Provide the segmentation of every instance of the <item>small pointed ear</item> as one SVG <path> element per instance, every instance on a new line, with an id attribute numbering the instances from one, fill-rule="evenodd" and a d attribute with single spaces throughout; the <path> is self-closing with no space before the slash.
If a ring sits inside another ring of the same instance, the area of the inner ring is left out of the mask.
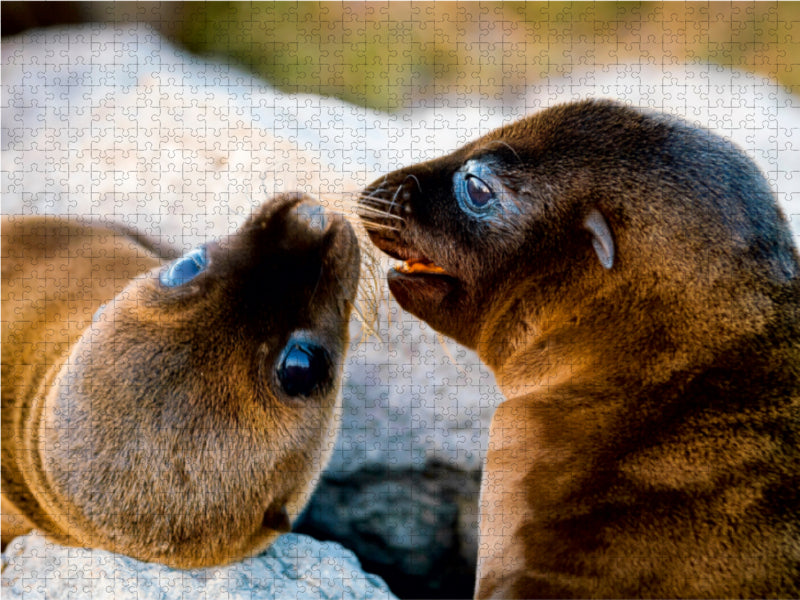
<path id="1" fill-rule="evenodd" d="M 270 529 L 272 529 L 281 533 L 288 533 L 291 529 L 291 523 L 287 512 L 285 506 L 276 507 L 271 505 L 265 512 L 262 525 Z"/>
<path id="2" fill-rule="evenodd" d="M 584 228 L 590 232 L 592 236 L 592 244 L 600 262 L 604 268 L 609 269 L 613 266 L 615 254 L 615 247 L 611 231 L 606 220 L 598 210 L 593 208 L 585 218 L 583 224 Z"/>

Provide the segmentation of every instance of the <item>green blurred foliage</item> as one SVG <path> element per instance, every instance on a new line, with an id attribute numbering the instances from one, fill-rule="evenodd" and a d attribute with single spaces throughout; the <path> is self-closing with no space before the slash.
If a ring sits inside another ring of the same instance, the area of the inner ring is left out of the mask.
<path id="1" fill-rule="evenodd" d="M 484 2 L 480 3 L 416 2 L 321 3 L 317 2 L 189 2 L 181 4 L 182 22 L 177 35 L 188 48 L 201 54 L 224 55 L 285 90 L 335 96 L 359 104 L 389 110 L 405 106 L 417 99 L 446 91 L 493 97 L 505 90 L 534 83 L 544 75 L 567 74 L 574 70 L 629 62 L 668 67 L 689 60 L 703 60 L 771 76 L 794 92 L 800 92 L 800 2 L 690 3 L 609 2 L 603 3 Z"/>

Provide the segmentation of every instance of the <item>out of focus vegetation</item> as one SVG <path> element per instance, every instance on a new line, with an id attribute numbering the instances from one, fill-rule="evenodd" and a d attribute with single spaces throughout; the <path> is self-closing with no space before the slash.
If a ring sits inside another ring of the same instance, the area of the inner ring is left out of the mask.
<path id="1" fill-rule="evenodd" d="M 355 102 L 391 110 L 435 91 L 451 90 L 495 96 L 505 87 L 529 84 L 547 73 L 567 73 L 576 68 L 634 62 L 669 66 L 695 58 L 768 75 L 800 93 L 800 3 L 539 3 L 259 3 L 185 3 L 185 24 L 180 38 L 192 51 L 226 54 L 282 88 L 337 96 Z"/>
<path id="2" fill-rule="evenodd" d="M 118 21 L 143 20 L 199 54 L 223 56 L 255 72 L 282 89 L 337 96 L 358 104 L 392 110 L 424 97 L 447 92 L 494 96 L 519 86 L 532 84 L 544 74 L 567 74 L 573 70 L 631 62 L 667 67 L 690 60 L 701 60 L 767 75 L 800 94 L 800 2 L 641 3 L 637 2 L 519 3 L 378 2 L 356 3 L 256 2 L 75 3 L 88 20 Z M 41 3 L 3 3 L 31 6 Z"/>

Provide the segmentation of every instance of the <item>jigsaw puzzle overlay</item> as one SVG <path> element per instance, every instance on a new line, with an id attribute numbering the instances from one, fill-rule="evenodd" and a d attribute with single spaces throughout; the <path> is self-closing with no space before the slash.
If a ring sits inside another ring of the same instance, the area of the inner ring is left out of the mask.
<path id="1" fill-rule="evenodd" d="M 233 232 L 267 197 L 297 189 L 322 199 L 330 208 L 355 216 L 347 197 L 375 179 L 400 167 L 439 157 L 501 125 L 559 102 L 604 96 L 678 115 L 735 141 L 762 168 L 790 222 L 796 242 L 800 236 L 800 100 L 766 77 L 710 64 L 672 60 L 582 65 L 507 89 L 502 98 L 486 95 L 474 80 L 458 88 L 421 93 L 395 113 L 369 109 L 331 97 L 281 91 L 223 60 L 201 59 L 178 48 L 145 24 L 93 24 L 33 31 L 2 41 L 2 210 L 5 215 L 67 215 L 121 223 L 183 251 Z M 364 332 L 356 319 L 351 326 L 352 342 L 344 366 L 340 431 L 328 466 L 296 531 L 337 542 L 320 542 L 295 534 L 281 538 L 267 553 L 239 566 L 187 574 L 94 550 L 64 549 L 35 534 L 16 540 L 3 555 L 3 597 L 85 596 L 123 598 L 202 596 L 246 597 L 263 590 L 283 590 L 275 597 L 390 597 L 389 587 L 398 597 L 471 595 L 477 549 L 477 490 L 492 414 L 503 399 L 489 370 L 474 355 L 402 311 L 387 294 L 378 311 L 378 337 Z"/>

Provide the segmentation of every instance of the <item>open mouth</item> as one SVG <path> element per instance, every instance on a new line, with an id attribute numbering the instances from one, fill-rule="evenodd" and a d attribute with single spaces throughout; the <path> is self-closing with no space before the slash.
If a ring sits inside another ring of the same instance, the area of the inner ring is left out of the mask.
<path id="1" fill-rule="evenodd" d="M 418 278 L 422 280 L 426 276 L 448 277 L 452 279 L 457 279 L 454 275 L 427 257 L 404 238 L 408 224 L 402 217 L 387 211 L 382 203 L 388 204 L 388 201 L 372 193 L 365 193 L 360 201 L 363 212 L 361 216 L 370 239 L 377 248 L 389 256 L 400 261 L 390 271 L 390 277 L 409 278 Z"/>
<path id="2" fill-rule="evenodd" d="M 456 279 L 455 275 L 433 261 L 414 248 L 399 243 L 395 240 L 390 241 L 374 235 L 373 241 L 380 250 L 389 256 L 400 261 L 389 271 L 396 276 L 414 276 L 418 277 L 427 276 L 443 276 Z"/>
<path id="3" fill-rule="evenodd" d="M 425 274 L 448 275 L 447 271 L 433 262 L 426 258 L 412 258 L 400 263 L 393 269 L 404 274 Z"/>

